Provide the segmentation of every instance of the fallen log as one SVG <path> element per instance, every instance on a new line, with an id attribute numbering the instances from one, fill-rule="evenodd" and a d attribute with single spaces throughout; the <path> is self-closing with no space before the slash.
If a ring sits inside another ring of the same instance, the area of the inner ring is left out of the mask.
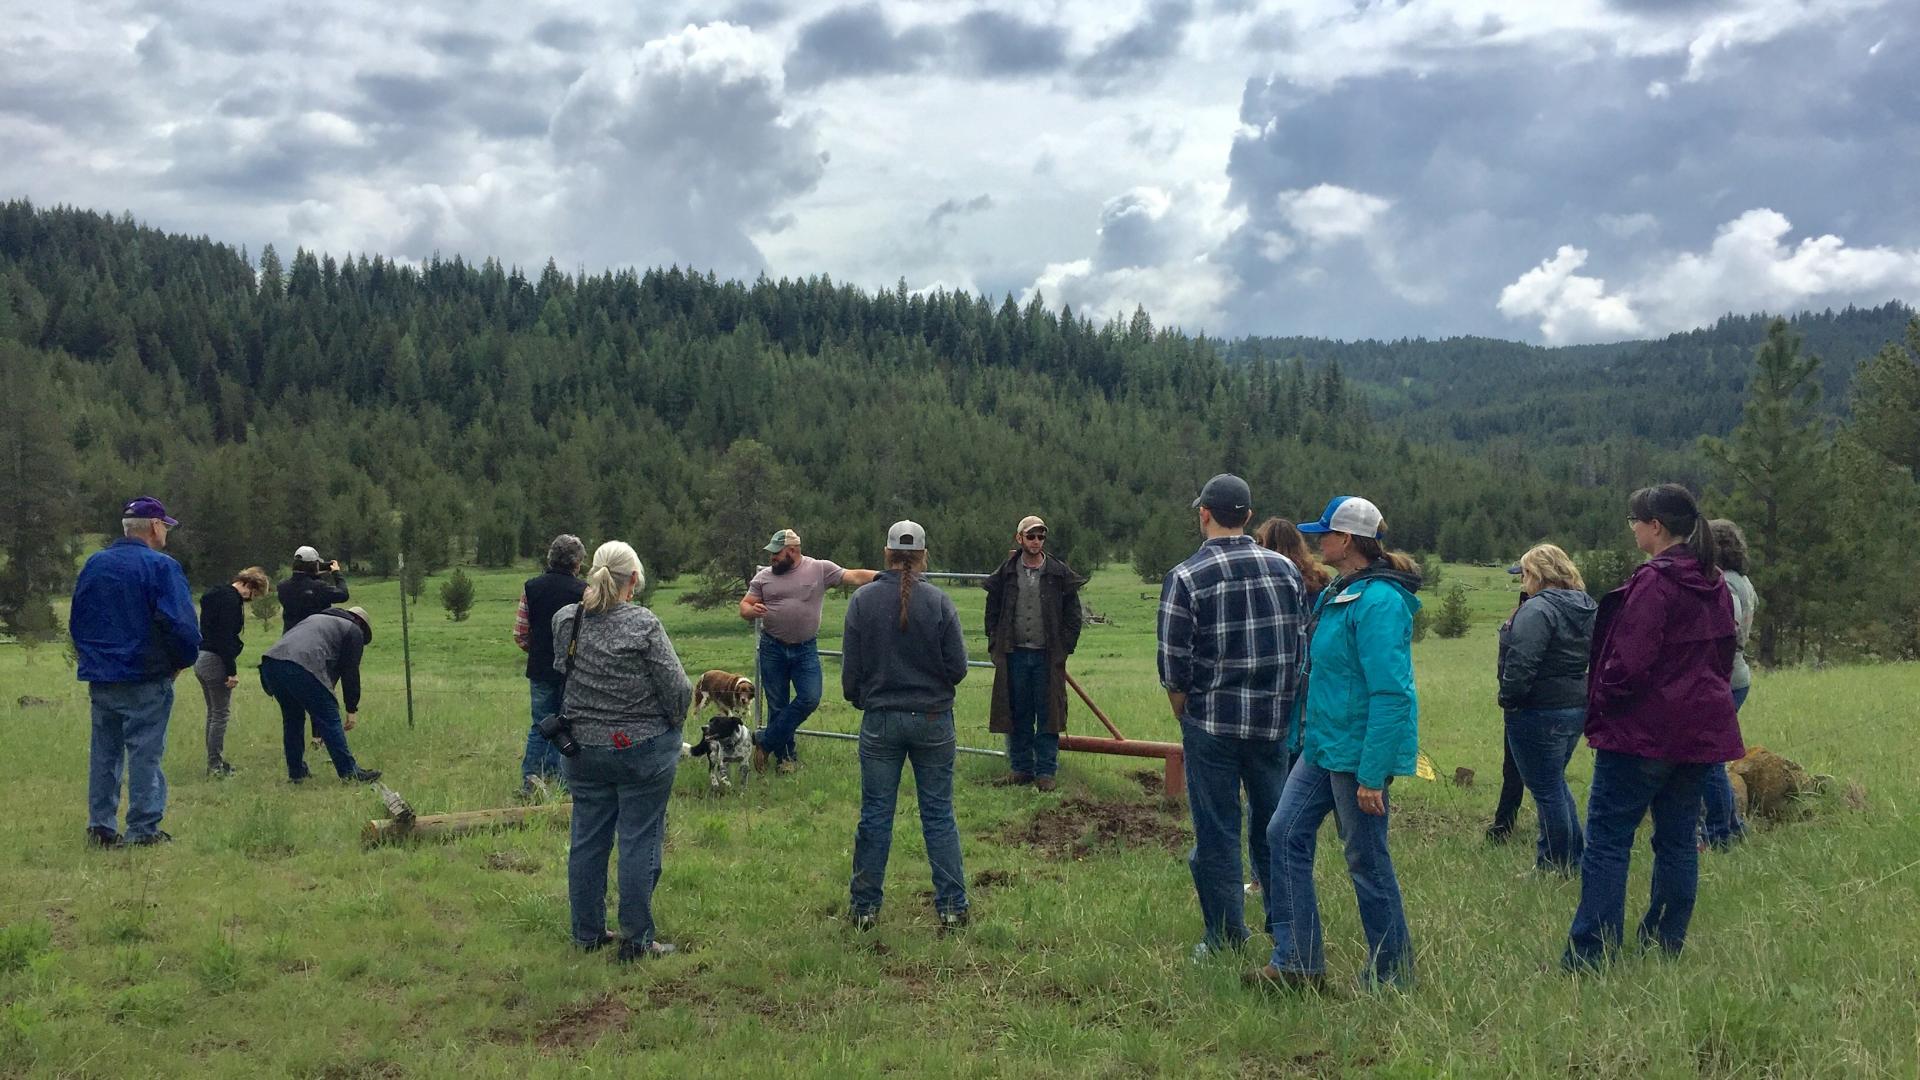
<path id="1" fill-rule="evenodd" d="M 556 812 L 570 813 L 571 802 L 563 802 L 493 809 L 413 816 L 410 820 L 400 817 L 368 821 L 362 835 L 363 845 L 370 847 L 385 843 L 416 839 L 448 839 L 472 833 L 527 824 Z"/>

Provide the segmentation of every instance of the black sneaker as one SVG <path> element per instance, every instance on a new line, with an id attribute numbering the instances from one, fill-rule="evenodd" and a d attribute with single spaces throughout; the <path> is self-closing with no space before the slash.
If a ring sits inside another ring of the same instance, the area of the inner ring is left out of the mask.
<path id="1" fill-rule="evenodd" d="M 224 761 L 220 761 L 209 765 L 208 770 L 209 777 L 217 779 L 224 779 L 232 776 L 238 771 L 232 766 Z"/>
<path id="2" fill-rule="evenodd" d="M 944 912 L 939 914 L 939 930 L 942 934 L 966 928 L 970 922 L 969 910 L 964 908 L 956 911 Z"/>
<path id="3" fill-rule="evenodd" d="M 342 777 L 343 782 L 352 782 L 369 783 L 379 780 L 383 774 L 380 770 L 372 770 L 356 767 L 353 772 Z"/>
<path id="4" fill-rule="evenodd" d="M 168 832 L 157 830 L 153 833 L 130 839 L 127 843 L 137 846 L 148 846 L 169 843 L 174 839 Z"/>
<path id="5" fill-rule="evenodd" d="M 86 843 L 89 848 L 109 849 L 121 846 L 124 842 L 120 834 L 112 829 L 105 827 L 89 827 L 86 836 Z"/>
<path id="6" fill-rule="evenodd" d="M 297 785 L 305 783 L 311 777 L 311 773 L 310 772 L 295 776 L 289 777 L 289 783 Z"/>

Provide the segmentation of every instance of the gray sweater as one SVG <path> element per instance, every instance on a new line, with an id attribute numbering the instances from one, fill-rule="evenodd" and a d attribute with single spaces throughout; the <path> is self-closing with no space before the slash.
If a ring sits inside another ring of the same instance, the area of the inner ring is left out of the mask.
<path id="1" fill-rule="evenodd" d="M 583 746 L 621 746 L 618 735 L 635 744 L 680 726 L 691 703 L 692 687 L 662 624 L 648 608 L 632 604 L 619 604 L 604 613 L 588 615 L 582 624 L 570 669 L 566 652 L 580 605 L 570 604 L 556 612 L 553 622 L 554 668 L 567 673 L 564 708 L 571 719 L 574 739 Z"/>
<path id="2" fill-rule="evenodd" d="M 952 708 L 955 688 L 967 673 L 967 656 L 955 606 L 944 592 L 923 580 L 914 584 L 909 599 L 909 621 L 905 631 L 898 626 L 900 578 L 897 572 L 889 570 L 855 592 L 847 607 L 843 639 L 842 688 L 846 700 L 862 711 L 946 712 Z"/>

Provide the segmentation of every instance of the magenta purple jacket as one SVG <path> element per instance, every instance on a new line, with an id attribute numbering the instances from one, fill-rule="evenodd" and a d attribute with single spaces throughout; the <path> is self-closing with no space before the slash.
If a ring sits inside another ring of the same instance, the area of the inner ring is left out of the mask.
<path id="1" fill-rule="evenodd" d="M 1687 546 L 1677 545 L 1639 566 L 1624 585 L 1602 598 L 1593 631 L 1585 733 L 1592 748 L 1659 760 L 1690 763 L 1735 761 L 1745 754 L 1729 684 L 1737 638 L 1730 592 L 1718 572 L 1709 577 Z"/>

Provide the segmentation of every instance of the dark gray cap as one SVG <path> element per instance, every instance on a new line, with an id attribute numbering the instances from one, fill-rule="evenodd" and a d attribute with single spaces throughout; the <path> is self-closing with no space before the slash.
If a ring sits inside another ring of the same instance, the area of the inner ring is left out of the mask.
<path id="1" fill-rule="evenodd" d="M 1249 486 L 1241 477 L 1228 473 L 1214 475 L 1205 485 L 1190 508 L 1206 508 L 1212 511 L 1240 511 L 1251 509 L 1251 495 Z"/>

